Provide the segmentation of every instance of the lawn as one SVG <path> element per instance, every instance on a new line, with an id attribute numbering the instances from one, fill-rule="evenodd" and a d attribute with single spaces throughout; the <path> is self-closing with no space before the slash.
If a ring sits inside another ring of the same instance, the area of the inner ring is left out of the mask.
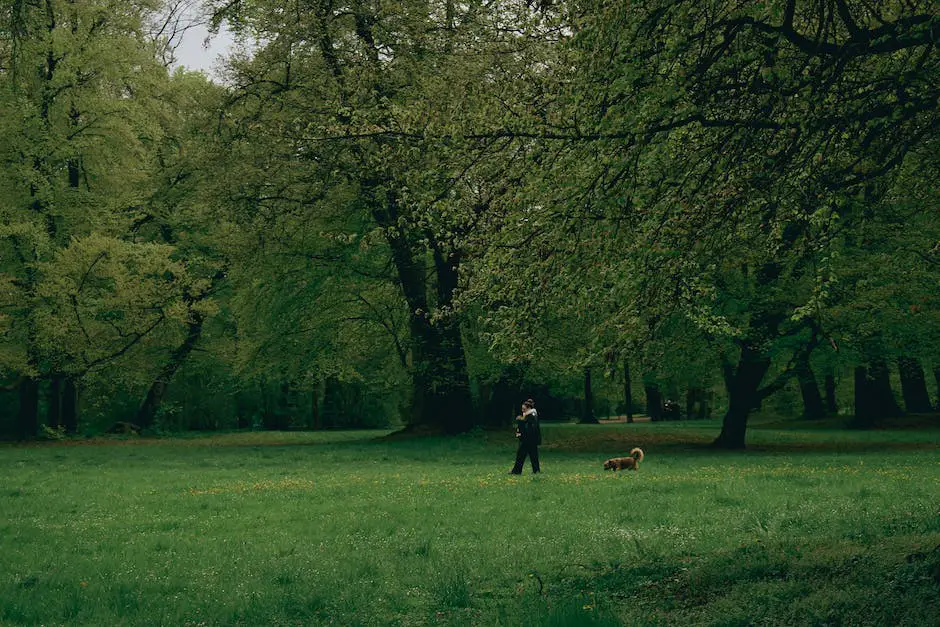
<path id="1" fill-rule="evenodd" d="M 161 439 L 114 439 L 0 447 L 0 625 L 663 625 L 937 625 L 940 605 L 940 429 L 856 432 L 782 424 L 751 428 L 748 452 L 719 452 L 704 446 L 718 433 L 717 421 L 625 425 L 543 425 L 542 475 L 507 476 L 515 450 L 511 432 L 484 432 L 453 438 L 387 439 L 386 432 L 236 433 Z M 647 453 L 639 472 L 604 473 L 601 463 L 638 445 Z"/>

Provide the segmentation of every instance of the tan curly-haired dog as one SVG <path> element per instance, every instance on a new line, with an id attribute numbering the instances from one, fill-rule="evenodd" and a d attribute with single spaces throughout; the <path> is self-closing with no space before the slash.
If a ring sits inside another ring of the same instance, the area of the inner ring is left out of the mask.
<path id="1" fill-rule="evenodd" d="M 604 463 L 604 470 L 621 470 L 628 469 L 637 470 L 641 461 L 644 459 L 644 452 L 639 448 L 633 448 L 630 452 L 630 457 L 621 457 L 608 459 Z"/>

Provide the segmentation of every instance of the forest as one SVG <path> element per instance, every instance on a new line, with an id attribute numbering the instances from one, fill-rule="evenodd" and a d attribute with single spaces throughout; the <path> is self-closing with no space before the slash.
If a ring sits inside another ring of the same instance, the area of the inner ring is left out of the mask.
<path id="1" fill-rule="evenodd" d="M 0 428 L 3 439 L 67 438 L 124 429 L 149 434 L 235 429 L 286 430 L 401 426 L 416 432 L 456 434 L 509 423 L 523 398 L 536 397 L 542 419 L 593 422 L 611 416 L 721 420 L 717 448 L 744 449 L 749 419 L 760 412 L 815 421 L 841 415 L 851 427 L 866 428 L 913 414 L 935 422 L 940 384 L 939 12 L 930 0 L 777 0 L 743 3 L 726 0 L 213 0 L 201 6 L 213 28 L 229 28 L 237 42 L 217 80 L 172 65 L 182 34 L 179 0 L 6 0 L 0 6 Z"/>

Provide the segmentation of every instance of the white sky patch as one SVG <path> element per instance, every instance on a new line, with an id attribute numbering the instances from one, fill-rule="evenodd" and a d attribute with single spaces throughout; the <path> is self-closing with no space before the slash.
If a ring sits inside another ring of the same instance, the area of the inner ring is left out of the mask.
<path id="1" fill-rule="evenodd" d="M 181 42 L 175 53 L 176 60 L 172 67 L 184 67 L 190 70 L 204 72 L 211 80 L 220 81 L 220 75 L 219 70 L 225 57 L 230 53 L 234 45 L 234 38 L 231 32 L 223 25 L 220 29 L 218 34 L 211 34 L 206 25 L 200 24 L 188 29 L 182 37 Z"/>
<path id="2" fill-rule="evenodd" d="M 172 57 L 171 69 L 184 68 L 205 73 L 211 80 L 221 82 L 221 71 L 224 59 L 230 55 L 235 46 L 235 37 L 223 23 L 217 33 L 210 33 L 211 7 L 205 0 L 167 0 L 160 13 L 153 15 L 152 34 L 155 40 L 164 42 L 165 47 L 162 51 L 164 63 Z"/>

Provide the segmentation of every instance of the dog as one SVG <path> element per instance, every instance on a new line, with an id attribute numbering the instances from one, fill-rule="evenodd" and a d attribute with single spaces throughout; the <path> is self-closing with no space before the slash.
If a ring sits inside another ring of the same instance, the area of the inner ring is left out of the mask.
<path id="1" fill-rule="evenodd" d="M 605 470 L 638 470 L 640 462 L 644 459 L 644 452 L 639 448 L 633 448 L 630 452 L 630 457 L 624 457 L 612 458 L 605 461 L 603 466 Z"/>

